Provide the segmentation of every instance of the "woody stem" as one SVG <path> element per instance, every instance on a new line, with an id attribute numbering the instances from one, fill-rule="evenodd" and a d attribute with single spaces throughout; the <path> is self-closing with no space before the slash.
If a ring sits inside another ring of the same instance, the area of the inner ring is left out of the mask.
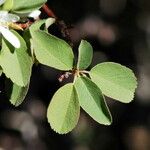
<path id="1" fill-rule="evenodd" d="M 53 18 L 57 19 L 57 18 L 53 11 L 45 4 L 42 6 L 43 9 L 49 17 L 53 17 Z"/>

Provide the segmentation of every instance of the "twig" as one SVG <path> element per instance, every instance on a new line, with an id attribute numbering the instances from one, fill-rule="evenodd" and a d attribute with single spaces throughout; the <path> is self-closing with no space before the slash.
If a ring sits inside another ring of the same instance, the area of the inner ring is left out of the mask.
<path id="1" fill-rule="evenodd" d="M 53 18 L 57 19 L 57 18 L 53 11 L 45 4 L 44 4 L 42 8 L 43 8 L 43 9 L 49 17 L 53 17 Z"/>
<path id="2" fill-rule="evenodd" d="M 69 30 L 68 30 L 70 27 L 69 28 L 63 20 L 59 20 L 58 18 L 52 10 L 45 4 L 44 3 L 43 7 L 42 7 L 46 14 L 50 17 L 52 17 L 56 19 L 56 24 L 57 24 L 60 31 L 62 35 L 73 48 L 73 43 L 71 38 Z"/>

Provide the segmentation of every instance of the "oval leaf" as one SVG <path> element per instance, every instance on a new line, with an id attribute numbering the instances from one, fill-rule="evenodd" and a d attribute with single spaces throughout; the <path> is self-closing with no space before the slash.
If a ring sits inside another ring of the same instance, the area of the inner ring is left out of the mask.
<path id="1" fill-rule="evenodd" d="M 93 49 L 89 42 L 88 42 L 84 40 L 82 40 L 79 46 L 79 52 L 77 65 L 77 69 L 78 69 L 82 70 L 87 68 L 91 63 L 93 55 Z"/>
<path id="2" fill-rule="evenodd" d="M 102 63 L 97 65 L 93 68 L 91 69 L 90 74 L 92 81 L 96 83 L 101 90 L 103 94 L 104 94 L 107 96 L 122 102 L 127 103 L 133 100 L 135 90 L 137 86 L 137 83 L 136 78 L 133 72 L 128 68 L 119 64 L 110 62 L 105 62 L 107 63 Z"/>
<path id="3" fill-rule="evenodd" d="M 17 32 L 13 31 L 12 31 L 17 37 L 20 40 L 21 46 L 20 48 L 16 49 L 9 43 L 5 40 L 3 38 L 2 43 L 2 47 L 0 55 L 0 66 L 1 66 L 3 71 L 8 78 L 9 78 L 15 83 L 19 86 L 26 86 L 29 82 L 31 74 L 32 67 L 33 63 L 31 58 L 28 53 L 25 41 L 23 39 Z"/>
<path id="4" fill-rule="evenodd" d="M 2 9 L 3 7 L 3 10 L 11 10 L 13 6 L 13 0 L 5 0 L 5 4 L 4 2 Z"/>
<path id="5" fill-rule="evenodd" d="M 76 93 L 72 83 L 70 83 L 60 88 L 54 95 L 50 104 L 48 108 L 47 115 L 48 121 L 53 129 L 57 132 L 61 134 L 64 134 L 70 132 L 76 125 L 78 121 L 80 110 L 80 108 Z"/>
<path id="6" fill-rule="evenodd" d="M 6 92 L 10 102 L 12 102 L 10 103 L 17 107 L 18 106 L 24 101 L 22 100 L 24 100 L 29 88 L 29 84 L 28 84 L 24 87 L 19 86 L 15 84 L 12 84 L 14 83 L 8 81 L 7 83 L 6 81 Z"/>
<path id="7" fill-rule="evenodd" d="M 111 115 L 106 104 L 103 96 L 100 90 L 91 80 L 86 77 L 78 77 L 76 81 L 75 82 L 75 89 L 76 89 L 79 100 L 80 106 L 96 121 L 101 124 L 110 125 L 112 121 Z"/>
<path id="8" fill-rule="evenodd" d="M 39 31 L 39 30 L 32 33 L 33 42 L 33 46 L 35 54 L 35 55 L 38 61 L 42 64 L 62 70 L 71 70 L 73 67 L 73 58 L 74 58 L 72 50 L 70 46 L 64 41 L 54 36 L 49 34 L 44 31 Z"/>
<path id="9" fill-rule="evenodd" d="M 43 4 L 46 3 L 47 0 L 6 0 L 6 1 L 3 6 L 3 9 L 6 10 L 10 10 L 16 13 L 24 14 L 25 13 L 29 13 L 40 8 L 40 6 L 41 8 Z"/>
<path id="10" fill-rule="evenodd" d="M 32 57 L 34 58 L 33 50 L 32 45 L 33 47 L 32 41 L 31 43 L 32 39 L 31 36 L 34 31 L 37 30 L 39 30 L 42 26 L 43 30 L 46 29 L 46 21 L 49 19 L 41 19 L 43 20 L 38 20 L 33 23 L 29 28 L 29 29 L 24 31 L 23 36 L 24 40 L 25 38 L 26 43 L 28 46 L 29 48 L 30 46 Z"/>
<path id="11" fill-rule="evenodd" d="M 41 19 L 43 20 L 39 20 L 33 23 L 29 28 L 29 29 L 31 33 L 31 36 L 33 32 L 39 30 L 42 25 L 45 24 L 47 19 Z"/>
<path id="12" fill-rule="evenodd" d="M 46 31 L 48 31 L 48 27 L 52 25 L 54 22 L 55 24 L 55 19 L 54 18 L 50 18 L 46 19 L 38 20 L 31 25 L 29 29 L 32 36 L 32 32 L 33 34 L 33 38 L 34 36 L 34 31 L 41 30 L 39 29 L 43 30 L 42 29 Z"/>

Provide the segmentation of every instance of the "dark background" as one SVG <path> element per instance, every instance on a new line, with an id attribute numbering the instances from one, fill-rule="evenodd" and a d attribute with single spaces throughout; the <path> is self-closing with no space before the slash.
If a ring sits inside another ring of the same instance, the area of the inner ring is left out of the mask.
<path id="1" fill-rule="evenodd" d="M 58 18 L 65 21 L 69 28 L 70 38 L 74 46 L 74 52 L 77 56 L 77 47 L 79 44 L 81 39 L 86 39 L 91 43 L 94 49 L 94 56 L 92 66 L 103 61 L 111 61 L 119 63 L 132 69 L 138 78 L 138 88 L 136 92 L 134 101 L 128 104 L 123 104 L 108 98 L 106 99 L 113 117 L 113 123 L 109 126 L 100 125 L 91 119 L 88 115 L 81 111 L 80 119 L 78 124 L 72 132 L 66 135 L 59 135 L 52 130 L 47 122 L 46 115 L 46 110 L 51 99 L 55 91 L 66 82 L 60 83 L 59 84 L 58 79 L 62 72 L 56 70 L 42 65 L 34 66 L 29 92 L 25 100 L 22 105 L 16 108 L 11 105 L 5 97 L 5 93 L 3 89 L 4 77 L 1 78 L 0 111 L 0 150 L 84 150 L 150 150 L 150 66 L 150 0 L 74 0 L 49 0 L 48 3 L 49 7 L 54 11 Z M 49 28 L 51 33 L 59 37 L 63 38 L 57 26 L 54 25 Z M 46 16 L 43 11 L 43 17 L 47 17 Z"/>

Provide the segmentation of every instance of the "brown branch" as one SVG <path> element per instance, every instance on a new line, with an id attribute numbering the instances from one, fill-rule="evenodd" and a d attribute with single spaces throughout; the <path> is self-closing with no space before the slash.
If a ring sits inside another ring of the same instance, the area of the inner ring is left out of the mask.
<path id="1" fill-rule="evenodd" d="M 68 42 L 72 47 L 73 45 L 72 39 L 71 39 L 69 30 L 68 30 L 70 27 L 69 28 L 63 20 L 59 20 L 53 11 L 45 4 L 44 3 L 43 7 L 42 7 L 46 14 L 50 17 L 52 17 L 56 19 L 56 24 L 57 24 L 60 31 L 62 35 Z"/>
<path id="2" fill-rule="evenodd" d="M 43 9 L 49 17 L 53 17 L 53 18 L 57 19 L 57 18 L 53 11 L 45 4 L 42 6 Z"/>

